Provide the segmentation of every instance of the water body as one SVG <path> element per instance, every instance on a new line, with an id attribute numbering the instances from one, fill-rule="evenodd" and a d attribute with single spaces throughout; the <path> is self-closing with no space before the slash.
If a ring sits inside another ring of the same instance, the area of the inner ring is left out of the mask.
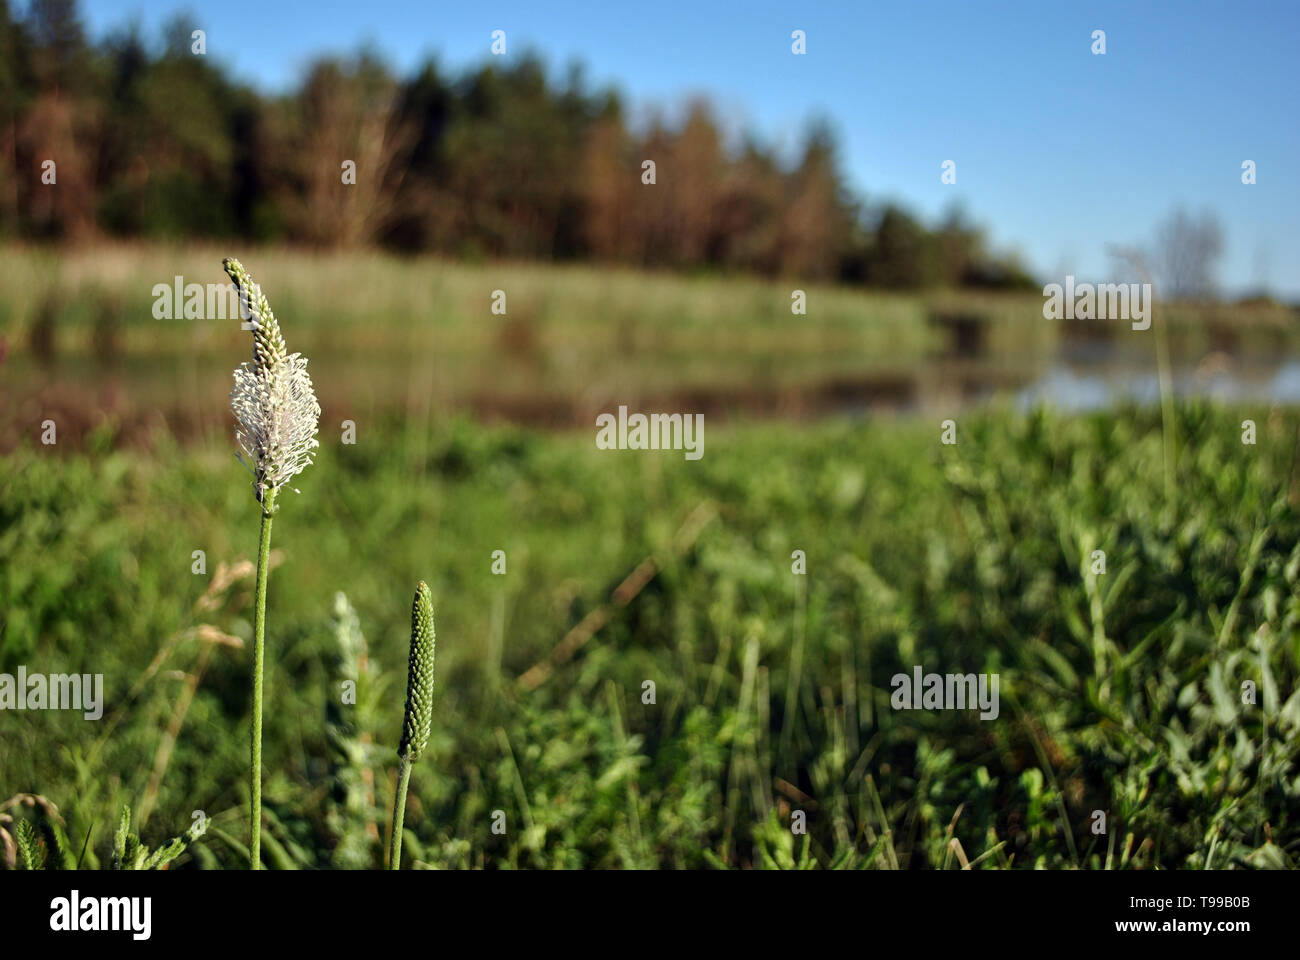
<path id="1" fill-rule="evenodd" d="M 1102 409 L 1121 403 L 1156 404 L 1160 398 L 1159 380 L 1155 370 L 1147 367 L 1093 366 L 1057 362 L 1031 384 L 1015 393 L 1016 405 L 1022 409 L 1044 404 L 1066 411 L 1086 411 Z M 1292 359 L 1278 366 L 1267 367 L 1230 364 L 1175 369 L 1171 379 L 1176 397 L 1206 397 L 1229 403 L 1276 403 L 1300 407 L 1300 360 Z"/>

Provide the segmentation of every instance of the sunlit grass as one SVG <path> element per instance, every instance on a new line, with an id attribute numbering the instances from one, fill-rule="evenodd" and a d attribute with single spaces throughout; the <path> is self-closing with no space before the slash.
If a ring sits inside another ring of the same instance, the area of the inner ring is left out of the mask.
<path id="1" fill-rule="evenodd" d="M 400 691 L 409 640 L 407 584 L 426 578 L 439 613 L 439 681 L 427 761 L 412 770 L 403 861 L 410 866 L 914 866 L 1199 867 L 1276 865 L 1295 859 L 1300 711 L 1300 523 L 1296 515 L 1296 415 L 1260 408 L 1225 411 L 1180 406 L 1177 504 L 1165 504 L 1158 414 L 1130 409 L 1080 418 L 992 413 L 961 418 L 958 446 L 942 447 L 930 421 L 711 428 L 705 459 L 597 451 L 588 432 L 548 434 L 447 423 L 371 424 L 354 448 L 327 441 L 276 544 L 275 649 L 267 664 L 267 864 L 329 866 L 346 833 L 351 864 L 382 866 L 401 712 L 370 709 L 354 742 L 374 745 L 341 760 L 327 717 L 340 713 L 335 593 L 345 589 L 370 640 L 367 658 L 391 691 Z M 7 458 L 0 482 L 0 592 L 6 609 L 1 664 L 106 673 L 106 721 L 119 724 L 97 754 L 79 717 L 1 715 L 0 760 L 7 789 L 36 791 L 59 802 L 74 844 L 148 789 L 152 760 L 200 641 L 182 639 L 128 709 L 122 701 L 168 638 L 183 632 L 210 579 L 189 573 L 193 549 L 206 549 L 210 565 L 254 551 L 240 469 L 228 454 L 183 448 L 113 453 L 106 437 L 99 452 L 54 457 L 30 447 Z M 215 827 L 179 864 L 243 866 L 235 836 L 246 805 L 247 648 L 218 647 L 196 692 L 142 840 L 154 845 L 182 831 L 201 807 Z M 999 720 L 890 710 L 889 677 L 918 663 L 935 670 L 1000 672 L 1003 702 Z M 596 610 L 604 624 L 534 690 L 517 682 Z M 249 640 L 247 581 L 210 618 L 223 632 Z M 367 770 L 375 803 L 344 806 L 336 784 Z M 659 572 L 623 603 L 618 587 L 650 557 Z M 793 702 L 786 696 L 796 632 L 806 644 Z M 1096 546 L 1107 551 L 1108 573 L 1089 579 L 1084 560 Z M 1111 832 L 1096 838 L 1087 827 L 1093 810 L 1107 810 Z M 809 812 L 809 840 L 789 833 L 793 810 Z M 1237 688 L 1249 678 L 1260 692 L 1256 706 L 1241 706 Z M 702 504 L 710 511 L 692 540 L 680 532 Z M 1259 444 L 1242 446 L 1240 421 L 1258 420 Z M 808 552 L 807 578 L 791 575 L 792 550 Z M 490 573 L 495 549 L 507 551 L 508 574 Z M 107 839 L 98 831 L 88 859 L 104 862 Z M 506 812 L 506 834 L 489 830 L 496 809 Z M 642 703 L 644 681 L 656 682 L 657 703 Z"/>

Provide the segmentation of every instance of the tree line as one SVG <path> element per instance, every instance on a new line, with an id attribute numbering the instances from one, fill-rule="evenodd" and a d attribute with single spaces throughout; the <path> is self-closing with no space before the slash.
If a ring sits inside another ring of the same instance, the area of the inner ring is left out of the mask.
<path id="1" fill-rule="evenodd" d="M 232 238 L 328 247 L 375 246 L 402 252 L 430 251 L 455 257 L 593 261 L 656 268 L 729 270 L 899 288 L 942 286 L 1035 287 L 1016 259 L 991 253 L 981 232 L 956 209 L 932 227 L 894 203 L 869 204 L 848 188 L 828 123 L 813 123 L 792 159 L 752 135 L 730 144 L 708 101 L 694 100 L 674 118 L 658 111 L 634 118 L 616 90 L 590 90 L 577 66 L 555 79 L 537 55 L 499 58 L 452 75 L 431 59 L 403 78 L 371 52 L 319 58 L 288 94 L 265 94 L 233 80 L 215 59 L 193 53 L 192 23 L 178 17 L 154 43 L 129 26 L 95 42 L 87 38 L 74 0 L 34 0 L 23 12 L 0 0 L 0 238 L 73 243 L 110 238 Z M 41 183 L 51 159 L 55 184 Z"/>

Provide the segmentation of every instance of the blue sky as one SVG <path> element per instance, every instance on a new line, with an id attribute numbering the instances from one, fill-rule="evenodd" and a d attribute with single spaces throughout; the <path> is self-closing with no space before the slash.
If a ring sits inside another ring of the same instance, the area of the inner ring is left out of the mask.
<path id="1" fill-rule="evenodd" d="M 165 0 L 88 0 L 81 8 L 94 38 L 136 20 L 151 37 L 176 13 L 187 10 L 207 33 L 208 54 L 230 65 L 236 76 L 269 91 L 292 88 L 313 56 L 373 46 L 402 74 L 432 54 L 444 69 L 457 70 L 487 58 L 493 29 L 505 30 L 510 58 L 537 49 L 558 76 L 571 60 L 583 63 L 590 85 L 615 85 L 633 107 L 679 107 L 690 95 L 707 94 L 730 129 L 755 131 L 768 141 L 797 146 L 811 118 L 826 116 L 839 136 L 842 166 L 856 192 L 870 200 L 896 199 L 931 220 L 958 201 L 1001 250 L 1016 250 L 1045 281 L 1065 273 L 1094 278 L 1112 273 L 1107 244 L 1150 244 L 1159 221 L 1176 205 L 1214 212 L 1224 226 L 1226 244 L 1218 279 L 1229 293 L 1262 285 L 1291 299 L 1300 298 L 1300 188 L 1290 170 L 1300 157 L 1296 101 L 1300 85 L 1300 2 L 1063 2 L 986 3 L 928 0 L 793 3 L 690 0 L 523 2 L 231 0 L 171 4 Z M 1257 163 L 1257 185 L 1241 184 L 1241 161 Z M 807 32 L 807 55 L 790 53 L 794 29 Z M 1106 31 L 1106 55 L 1090 53 L 1094 29 Z M 944 160 L 956 162 L 957 184 L 939 182 Z"/>

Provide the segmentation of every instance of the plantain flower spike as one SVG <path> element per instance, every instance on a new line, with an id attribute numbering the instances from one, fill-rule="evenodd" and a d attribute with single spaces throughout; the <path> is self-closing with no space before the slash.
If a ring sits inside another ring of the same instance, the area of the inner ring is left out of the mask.
<path id="1" fill-rule="evenodd" d="M 298 353 L 288 354 L 277 321 L 264 294 L 237 259 L 226 258 L 222 266 L 238 288 L 241 311 L 254 335 L 252 362 L 244 362 L 234 372 L 234 387 L 230 396 L 241 460 L 255 476 L 253 485 L 259 502 L 310 465 L 319 443 L 316 437 L 321 412 L 307 369 L 308 360 Z"/>
<path id="2" fill-rule="evenodd" d="M 425 582 L 420 580 L 413 601 L 411 638 L 408 671 L 408 685 L 402 738 L 398 750 L 398 757 L 413 762 L 418 760 L 427 746 L 430 737 L 434 680 L 435 637 L 431 593 Z"/>

